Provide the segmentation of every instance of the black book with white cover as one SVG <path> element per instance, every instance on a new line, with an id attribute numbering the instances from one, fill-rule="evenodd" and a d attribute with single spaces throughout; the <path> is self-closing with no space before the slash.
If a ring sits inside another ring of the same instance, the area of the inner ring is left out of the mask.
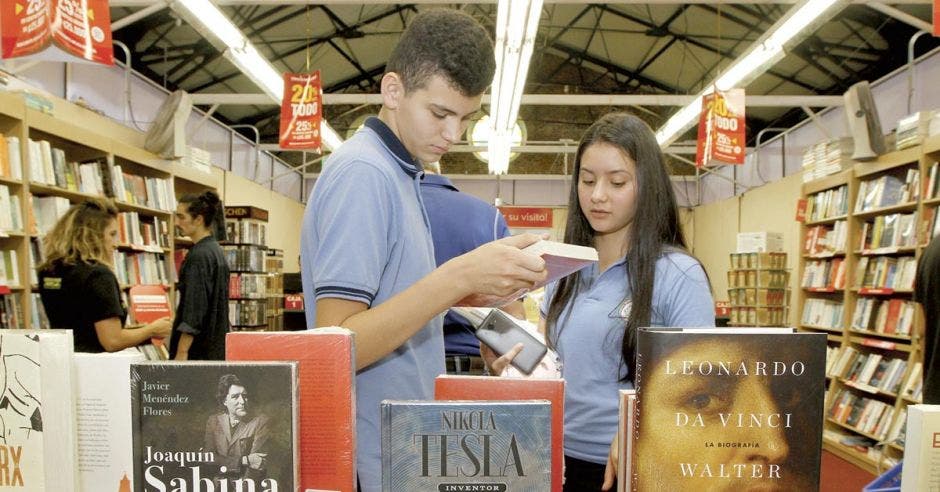
<path id="1" fill-rule="evenodd" d="M 293 362 L 146 362 L 132 365 L 130 370 L 132 403 L 134 459 L 134 491 L 206 490 L 213 491 L 294 491 L 297 483 L 297 363 Z"/>

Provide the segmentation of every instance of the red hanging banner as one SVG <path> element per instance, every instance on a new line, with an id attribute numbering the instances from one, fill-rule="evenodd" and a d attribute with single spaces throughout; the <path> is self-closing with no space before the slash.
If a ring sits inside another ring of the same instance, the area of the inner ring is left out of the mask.
<path id="1" fill-rule="evenodd" d="M 321 144 L 320 126 L 322 117 L 321 108 L 321 82 L 319 70 L 309 73 L 284 73 L 284 91 L 281 110 L 279 146 L 283 149 L 309 149 L 319 151 Z"/>
<path id="2" fill-rule="evenodd" d="M 696 166 L 726 165 L 728 164 L 739 165 L 744 163 L 745 151 L 745 94 L 744 89 L 733 89 L 726 91 L 716 91 L 703 97 L 702 104 L 702 110 L 698 127 Z"/>
<path id="3" fill-rule="evenodd" d="M 0 4 L 0 58 L 4 59 L 31 56 L 37 59 L 53 61 L 87 61 L 113 65 L 113 52 L 110 15 L 108 0 L 3 0 Z"/>
<path id="4" fill-rule="evenodd" d="M 940 0 L 933 0 L 933 35 L 939 37 L 940 37 Z"/>

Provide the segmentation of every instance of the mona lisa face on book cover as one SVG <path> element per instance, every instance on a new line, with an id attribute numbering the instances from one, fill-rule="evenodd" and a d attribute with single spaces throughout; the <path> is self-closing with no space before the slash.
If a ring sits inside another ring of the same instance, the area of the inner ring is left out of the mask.
<path id="1" fill-rule="evenodd" d="M 710 334 L 682 332 L 662 332 L 641 330 L 638 343 L 638 393 L 639 409 L 635 429 L 637 451 L 635 472 L 636 490 L 783 491 L 802 491 L 818 489 L 825 376 L 825 335 L 748 333 Z"/>
<path id="2" fill-rule="evenodd" d="M 296 363 L 278 363 L 228 362 L 224 363 L 140 363 L 131 365 L 131 378 L 134 454 L 134 487 L 136 491 L 190 491 L 219 492 L 245 490 L 262 492 L 293 491 L 296 483 Z"/>

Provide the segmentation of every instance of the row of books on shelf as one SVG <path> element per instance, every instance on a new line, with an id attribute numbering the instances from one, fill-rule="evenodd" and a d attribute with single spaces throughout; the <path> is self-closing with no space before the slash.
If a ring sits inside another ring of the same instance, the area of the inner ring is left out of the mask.
<path id="1" fill-rule="evenodd" d="M 24 294 L 20 292 L 14 292 L 0 296 L 0 328 L 7 329 L 28 328 L 39 329 L 48 329 L 50 325 L 38 293 L 34 293 L 28 294 L 31 299 L 29 313 L 24 314 L 22 307 L 22 301 Z"/>
<path id="2" fill-rule="evenodd" d="M 882 248 L 896 248 L 913 247 L 917 245 L 917 213 L 903 214 L 898 212 L 897 214 L 881 215 L 874 217 L 872 221 L 863 222 L 861 231 L 859 249 L 864 251 Z"/>
<path id="3" fill-rule="evenodd" d="M 880 392 L 895 395 L 899 394 L 907 366 L 907 360 L 900 357 L 890 357 L 877 352 L 862 351 L 851 345 L 842 347 L 830 371 L 826 372 L 828 376 L 842 379 L 846 383 L 868 392 Z"/>
<path id="4" fill-rule="evenodd" d="M 267 299 L 248 299 L 238 300 L 234 299 L 229 301 L 229 322 L 232 327 L 260 327 L 266 325 L 267 311 Z"/>
<path id="5" fill-rule="evenodd" d="M 8 212 L 0 213 L 0 233 L 7 232 L 24 232 L 24 224 L 22 218 L 20 203 L 20 197 L 15 193 L 11 193 L 10 189 L 7 185 L 0 184 L 0 210 Z"/>
<path id="6" fill-rule="evenodd" d="M 251 244 L 227 244 L 222 246 L 225 259 L 229 269 L 234 272 L 265 272 L 267 248 L 263 246 Z"/>
<path id="7" fill-rule="evenodd" d="M 0 250 L 0 286 L 15 287 L 24 287 L 19 271 L 19 267 L 17 250 Z"/>
<path id="8" fill-rule="evenodd" d="M 845 288 L 846 279 L 845 264 L 844 258 L 834 258 L 830 260 L 817 260 L 807 261 L 804 265 L 803 275 L 801 281 L 801 287 L 808 289 L 825 289 L 840 290 Z"/>
<path id="9" fill-rule="evenodd" d="M 145 284 L 154 285 L 168 285 L 175 281 L 175 274 L 172 278 L 168 273 L 164 253 L 114 251 L 113 256 L 114 272 L 120 284 L 125 286 Z"/>
<path id="10" fill-rule="evenodd" d="M 924 219 L 922 223 L 923 229 L 921 235 L 923 239 L 921 242 L 925 244 L 929 242 L 932 238 L 940 234 L 940 220 L 937 219 L 940 215 L 937 207 L 930 207 L 925 209 L 924 214 Z"/>
<path id="11" fill-rule="evenodd" d="M 928 173 L 928 178 L 925 184 L 924 197 L 926 199 L 934 199 L 940 197 L 940 162 L 934 162 L 929 166 Z"/>
<path id="12" fill-rule="evenodd" d="M 855 208 L 856 213 L 912 202 L 918 200 L 920 196 L 919 170 L 915 168 L 908 168 L 896 172 L 882 175 L 877 178 L 860 182 Z"/>
<path id="13" fill-rule="evenodd" d="M 884 301 L 869 297 L 859 297 L 856 301 L 852 323 L 852 330 L 868 331 L 881 334 L 910 336 L 912 330 L 917 307 L 914 302 L 896 298 Z"/>
<path id="14" fill-rule="evenodd" d="M 891 405 L 879 400 L 862 396 L 844 387 L 835 395 L 828 411 L 828 418 L 874 437 L 879 441 L 884 441 L 886 437 L 896 409 Z"/>
<path id="15" fill-rule="evenodd" d="M 0 177 L 16 180 L 22 180 L 22 171 L 21 158 L 20 141 L 18 137 L 5 135 L 0 132 Z M 10 165 L 15 162 L 17 165 Z"/>
<path id="16" fill-rule="evenodd" d="M 807 209 L 805 213 L 806 220 L 811 222 L 846 216 L 848 213 L 849 200 L 848 195 L 848 186 L 843 185 L 836 188 L 826 190 L 809 196 L 807 200 Z"/>
<path id="17" fill-rule="evenodd" d="M 170 248 L 170 226 L 168 220 L 157 217 L 142 217 L 136 212 L 118 213 L 118 228 L 120 244 L 144 248 Z"/>
<path id="18" fill-rule="evenodd" d="M 775 289 L 781 289 L 786 288 L 789 280 L 789 272 L 785 270 L 732 270 L 727 273 L 729 288 L 746 288 L 759 287 Z"/>
<path id="19" fill-rule="evenodd" d="M 882 448 L 876 446 L 877 442 L 869 437 L 839 429 L 825 429 L 823 432 L 823 437 L 825 441 L 833 442 L 862 454 L 868 461 L 892 468 L 899 460 L 883 452 Z"/>
<path id="20" fill-rule="evenodd" d="M 803 255 L 816 256 L 820 256 L 831 255 L 838 252 L 844 252 L 847 238 L 847 221 L 843 220 L 838 220 L 831 226 L 818 225 L 807 228 L 804 236 L 803 251 Z"/>
<path id="21" fill-rule="evenodd" d="M 889 257 L 882 256 L 876 257 L 862 256 L 856 267 L 855 287 L 862 289 L 879 289 L 912 290 L 916 273 L 916 261 L 913 256 Z"/>
<path id="22" fill-rule="evenodd" d="M 841 301 L 833 301 L 825 299 L 811 298 L 807 298 L 804 302 L 801 323 L 804 326 L 842 330 L 844 306 Z"/>
<path id="23" fill-rule="evenodd" d="M 789 304 L 789 291 L 785 289 L 745 288 L 733 288 L 728 290 L 729 300 L 732 306 L 785 306 Z"/>
<path id="24" fill-rule="evenodd" d="M 736 326 L 786 326 L 788 319 L 788 308 L 783 306 L 731 306 L 729 316 L 729 324 Z"/>
<path id="25" fill-rule="evenodd" d="M 124 172 L 121 165 L 109 163 L 106 157 L 102 157 L 83 163 L 67 161 L 65 151 L 52 147 L 48 141 L 43 140 L 37 141 L 29 139 L 29 176 L 31 182 L 71 191 L 112 197 L 121 202 L 167 211 L 172 211 L 175 207 L 175 197 L 172 179 L 137 175 Z M 16 166 L 17 162 L 11 162 L 11 166 Z"/>
<path id="26" fill-rule="evenodd" d="M 730 253 L 729 257 L 732 270 L 759 270 L 786 269 L 787 265 L 787 254 L 784 252 L 747 252 L 743 253 Z"/>
<path id="27" fill-rule="evenodd" d="M 266 245 L 266 232 L 267 224 L 259 220 L 246 219 L 234 220 L 230 219 L 226 221 L 226 240 L 231 243 L 241 244 Z"/>
<path id="28" fill-rule="evenodd" d="M 265 274 L 244 273 L 238 274 L 232 273 L 229 279 L 229 299 L 252 298 L 258 299 L 267 297 L 268 288 L 268 284 L 272 276 Z"/>

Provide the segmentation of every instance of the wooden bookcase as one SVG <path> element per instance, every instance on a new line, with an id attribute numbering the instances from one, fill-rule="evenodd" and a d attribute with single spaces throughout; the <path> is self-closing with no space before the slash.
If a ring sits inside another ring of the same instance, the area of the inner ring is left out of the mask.
<path id="1" fill-rule="evenodd" d="M 875 474 L 903 458 L 903 444 L 895 437 L 902 428 L 907 405 L 919 402 L 906 393 L 915 365 L 922 361 L 923 322 L 913 304 L 911 286 L 906 282 L 877 286 L 881 277 L 905 281 L 903 267 L 913 268 L 931 236 L 926 219 L 940 203 L 940 199 L 925 196 L 931 165 L 940 159 L 940 135 L 926 140 L 922 145 L 886 154 L 871 162 L 857 163 L 850 169 L 803 185 L 802 196 L 810 203 L 822 203 L 825 196 L 841 195 L 846 201 L 846 207 L 826 214 L 808 214 L 801 228 L 800 286 L 798 297 L 799 330 L 827 333 L 830 351 L 827 363 L 827 385 L 823 448 Z M 904 181 L 915 170 L 918 174 L 918 197 L 906 196 L 890 203 L 873 203 L 871 183 L 890 175 L 898 178 L 911 195 L 914 187 Z M 826 243 L 824 247 L 808 250 L 819 231 L 842 229 L 843 244 Z M 804 280 L 824 271 L 824 286 L 804 287 Z M 914 228 L 892 236 L 900 241 L 889 241 L 885 233 L 903 224 Z M 840 284 L 834 280 L 843 275 L 844 282 Z M 885 241 L 870 244 L 879 236 Z"/>
<path id="2" fill-rule="evenodd" d="M 118 246 L 118 252 L 146 267 L 146 277 L 122 283 L 123 290 L 140 283 L 165 285 L 172 294 L 175 279 L 172 261 L 175 251 L 182 246 L 175 241 L 173 212 L 176 202 L 176 193 L 218 188 L 218 178 L 161 158 L 143 149 L 143 135 L 100 115 L 61 100 L 55 100 L 52 115 L 30 108 L 22 95 L 0 92 L 0 132 L 5 137 L 16 137 L 19 142 L 20 162 L 11 162 L 11 166 L 19 166 L 23 179 L 0 177 L 0 185 L 6 185 L 11 195 L 19 197 L 19 210 L 24 226 L 22 230 L 0 231 L 0 250 L 15 250 L 22 285 L 9 285 L 10 292 L 17 295 L 21 316 L 17 324 L 18 328 L 38 327 L 39 301 L 31 253 L 40 251 L 41 235 L 37 227 L 32 203 L 47 197 L 65 206 L 102 193 L 77 187 L 80 180 L 87 184 L 96 180 L 81 179 L 81 173 L 67 172 L 72 162 L 85 163 L 95 161 L 102 180 L 104 195 L 113 198 L 121 213 L 127 239 Z M 37 149 L 30 141 L 47 141 L 49 149 L 60 149 L 67 167 L 53 166 L 56 179 L 37 179 L 33 171 Z M 129 193 L 119 196 L 107 181 L 119 178 Z M 57 219 L 61 209 L 56 209 L 53 219 Z M 72 174 L 71 182 L 62 178 Z M 115 173 L 105 177 L 109 169 Z"/>

